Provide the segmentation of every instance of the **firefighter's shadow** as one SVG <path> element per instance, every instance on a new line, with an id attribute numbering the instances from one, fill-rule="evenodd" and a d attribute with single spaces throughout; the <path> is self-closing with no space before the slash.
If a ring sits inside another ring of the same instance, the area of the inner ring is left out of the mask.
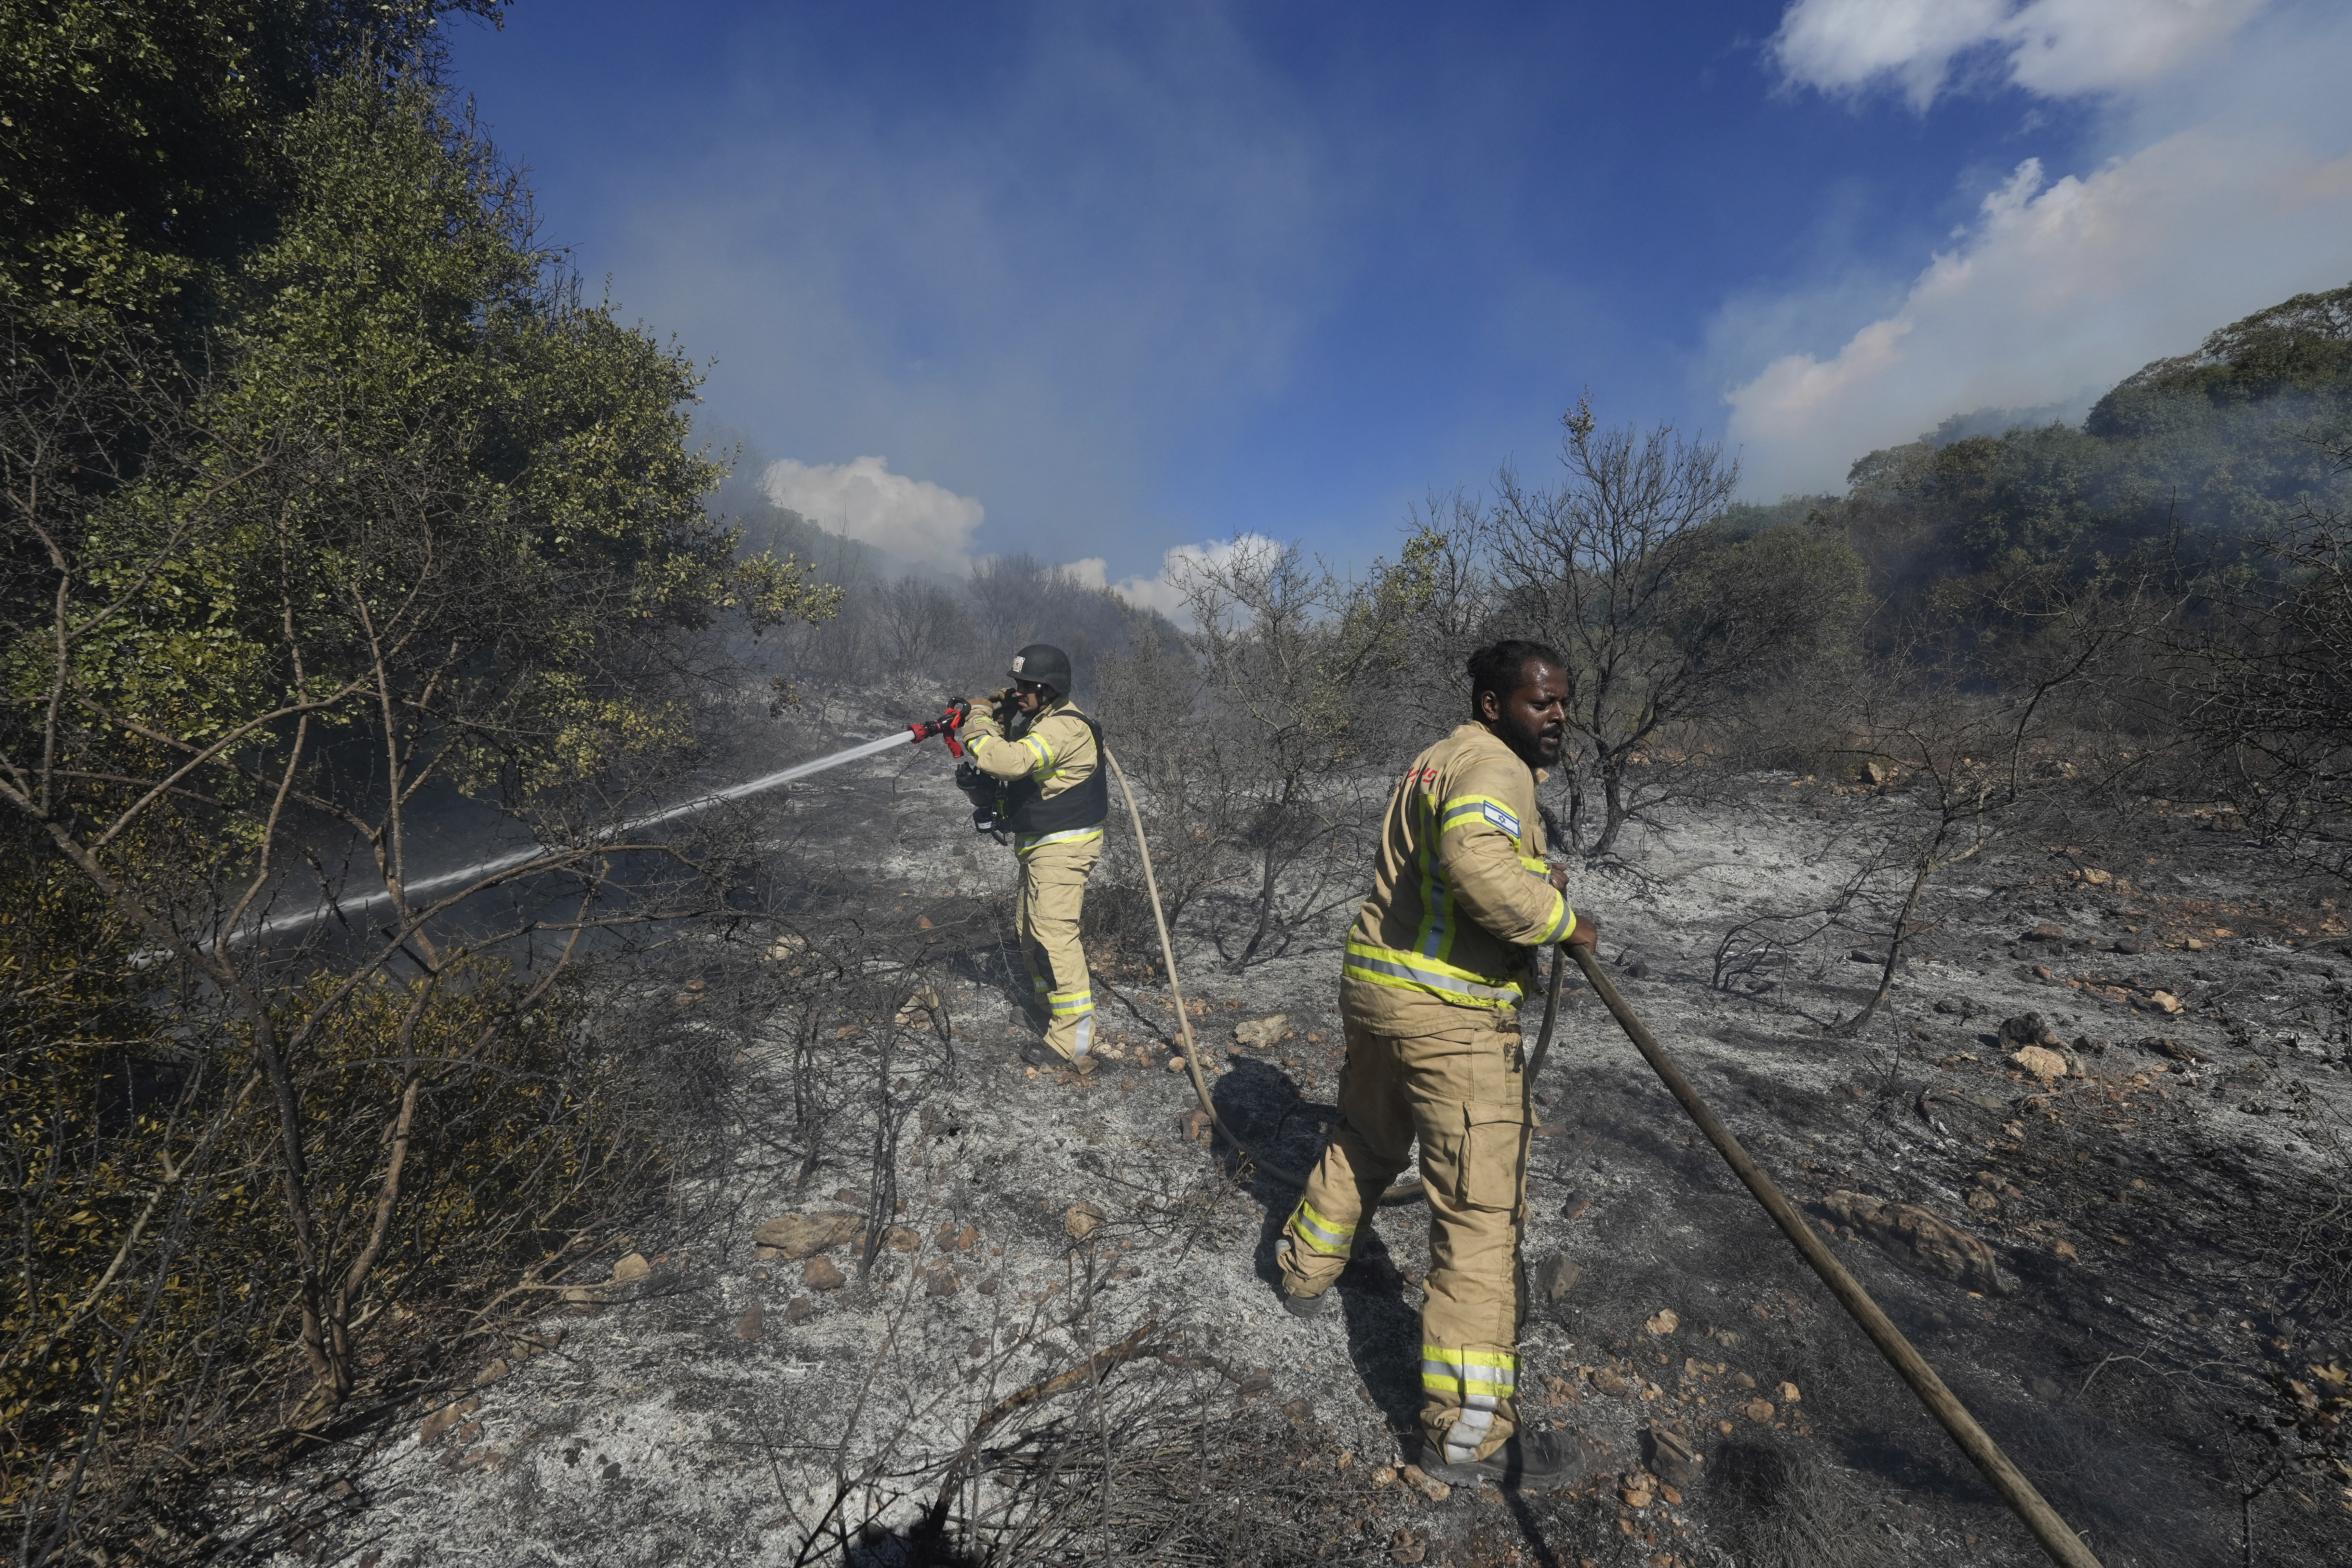
<path id="1" fill-rule="evenodd" d="M 1337 1313 L 1310 1322 L 1336 1324 L 1342 1331 L 1363 1392 L 1402 1441 L 1417 1431 L 1421 1404 L 1419 1307 L 1407 1299 L 1405 1277 L 1382 1238 L 1381 1229 L 1424 1222 L 1418 1204 L 1385 1205 L 1360 1225 L 1356 1250 L 1335 1289 Z M 1292 1172 L 1307 1172 L 1319 1154 L 1326 1129 L 1339 1118 L 1336 1106 L 1306 1100 L 1290 1076 L 1265 1062 L 1239 1061 L 1211 1090 L 1219 1117 L 1260 1156 L 1257 1162 L 1222 1142 L 1218 1152 L 1226 1168 L 1261 1203 L 1264 1218 L 1253 1262 L 1270 1292 L 1280 1292 L 1276 1247 L 1299 1194 L 1296 1185 L 1265 1169 L 1268 1163 Z"/>

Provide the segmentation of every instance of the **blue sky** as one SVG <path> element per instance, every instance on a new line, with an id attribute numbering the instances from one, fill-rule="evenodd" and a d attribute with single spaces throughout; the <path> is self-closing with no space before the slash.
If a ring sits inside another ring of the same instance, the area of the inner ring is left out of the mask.
<path id="1" fill-rule="evenodd" d="M 1784 0 L 1672 6 L 1329 3 L 786 5 L 520 1 L 501 30 L 459 25 L 451 73 L 506 154 L 531 170 L 544 232 L 620 310 L 710 364 L 703 426 L 743 437 L 780 500 L 908 559 L 951 570 L 973 555 L 1026 551 L 1160 597 L 1168 553 L 1252 533 L 1299 539 L 1339 562 L 1391 550 L 1410 502 L 1516 464 L 1530 480 L 1550 478 L 1560 413 L 1588 386 L 1604 421 L 1674 421 L 1736 446 L 1753 497 L 1838 487 L 1851 459 L 1973 407 L 2063 404 L 2288 292 L 2352 282 L 2352 8 L 2323 0 Z"/>

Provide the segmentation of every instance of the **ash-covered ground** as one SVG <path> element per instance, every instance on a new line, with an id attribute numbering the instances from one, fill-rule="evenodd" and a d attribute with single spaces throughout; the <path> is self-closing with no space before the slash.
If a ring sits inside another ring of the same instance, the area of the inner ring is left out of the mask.
<path id="1" fill-rule="evenodd" d="M 469 1379 L 241 1500 L 253 1555 L 382 1568 L 488 1563 L 1330 1562 L 1664 1564 L 2026 1563 L 2042 1559 L 1699 1136 L 1592 998 L 1574 985 L 1538 1089 L 1522 1417 L 1590 1436 L 1606 1464 L 1575 1491 L 1544 1496 L 1447 1490 L 1400 1468 L 1416 1402 L 1425 1215 L 1386 1208 L 1341 1287 L 1341 1310 L 1299 1322 L 1278 1308 L 1273 1241 L 1294 1194 L 1232 1151 L 1211 1147 L 1168 1060 L 1175 1037 L 1133 900 L 1097 950 L 1101 1067 L 1087 1079 L 1022 1068 L 1024 977 L 1007 935 L 1011 853 L 971 834 L 936 755 L 825 776 L 782 806 L 780 877 L 810 891 L 767 963 L 800 987 L 748 1035 L 725 1160 L 682 1174 L 675 1208 L 603 1253 L 595 1279 L 500 1349 Z M 1853 1038 L 1822 1026 L 1853 1013 L 1876 984 L 1866 911 L 1726 933 L 1760 913 L 1826 906 L 1846 877 L 1841 856 L 1910 808 L 1891 790 L 1746 780 L 1574 891 L 1603 921 L 1603 955 L 1654 1031 L 1838 1253 L 2107 1564 L 2299 1563 L 2352 1561 L 2342 1441 L 2347 976 L 2334 910 L 2302 902 L 2273 866 L 2206 815 L 2148 810 L 2128 854 L 2019 841 L 1951 873 L 1885 1010 Z M 1239 974 L 1203 934 L 1218 916 L 1194 910 L 1179 952 L 1222 1113 L 1275 1164 L 1304 1165 L 1330 1114 L 1339 1063 L 1337 937 L 1349 910 Z M 1263 1049 L 1238 1044 L 1234 1026 L 1284 1014 L 1289 1034 Z M 2027 1044 L 2066 1076 L 2036 1078 L 2011 1059 Z"/>

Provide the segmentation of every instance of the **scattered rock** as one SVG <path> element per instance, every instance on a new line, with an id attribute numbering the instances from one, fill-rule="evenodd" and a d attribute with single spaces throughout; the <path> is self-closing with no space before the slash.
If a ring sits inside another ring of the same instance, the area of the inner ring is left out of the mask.
<path id="1" fill-rule="evenodd" d="M 2144 1011 L 2157 1012 L 2168 1016 L 2178 1016 L 2185 1011 L 2185 1004 L 2170 991 L 2158 989 L 2143 997 L 2134 996 L 2133 1007 Z"/>
<path id="2" fill-rule="evenodd" d="M 1169 1070 L 1172 1072 L 1183 1072 L 1186 1068 L 1186 1059 L 1181 1055 L 1171 1055 L 1168 1059 L 1167 1066 Z"/>
<path id="3" fill-rule="evenodd" d="M 1587 1377 L 1596 1391 L 1606 1396 L 1621 1398 L 1627 1397 L 1631 1390 L 1626 1379 L 1613 1369 L 1602 1367 L 1592 1369 Z"/>
<path id="4" fill-rule="evenodd" d="M 764 1223 L 755 1233 L 755 1241 L 773 1258 L 794 1260 L 809 1258 L 856 1238 L 864 1228 L 863 1215 L 850 1214 L 815 1215 L 789 1215 Z"/>
<path id="5" fill-rule="evenodd" d="M 782 1314 L 786 1324 L 796 1324 L 803 1321 L 814 1313 L 814 1304 L 805 1296 L 795 1296 L 787 1304 Z"/>
<path id="6" fill-rule="evenodd" d="M 2000 1269 L 1990 1246 L 1918 1205 L 1891 1203 L 1863 1194 L 1839 1189 L 1827 1194 L 1822 1202 L 1829 1212 L 1885 1248 L 1903 1255 L 1933 1272 L 1988 1294 L 2010 1295 L 2017 1289 L 2016 1282 Z"/>
<path id="7" fill-rule="evenodd" d="M 1646 980 L 1651 973 L 1646 959 L 1620 954 L 1619 965 L 1632 980 Z"/>
<path id="8" fill-rule="evenodd" d="M 1269 1049 L 1276 1045 L 1293 1037 L 1295 1032 L 1289 1025 L 1286 1015 L 1278 1014 L 1237 1025 L 1233 1032 L 1237 1043 L 1244 1047 L 1258 1049 Z"/>
<path id="9" fill-rule="evenodd" d="M 2171 1059 L 2185 1062 L 2201 1062 L 2204 1058 L 2178 1040 L 2168 1037 L 2154 1037 L 2141 1043 L 2145 1047 Z"/>
<path id="10" fill-rule="evenodd" d="M 738 1340 L 746 1342 L 758 1342 L 763 1335 L 763 1309 L 755 1303 L 737 1320 L 734 1325 L 734 1334 Z"/>
<path id="11" fill-rule="evenodd" d="M 1084 1243 L 1096 1235 L 1108 1220 L 1102 1211 L 1089 1204 L 1080 1204 L 1068 1208 L 1065 1216 L 1065 1234 L 1073 1242 Z"/>
<path id="12" fill-rule="evenodd" d="M 803 1268 L 803 1281 L 811 1289 L 828 1292 L 838 1289 L 846 1282 L 845 1275 L 826 1258 L 820 1256 L 809 1259 Z"/>
<path id="13" fill-rule="evenodd" d="M 2053 1249 L 2055 1256 L 2064 1261 L 2080 1263 L 2079 1253 L 2070 1242 L 2062 1239 L 2055 1242 Z"/>
<path id="14" fill-rule="evenodd" d="M 1547 1305 L 1558 1302 L 1572 1289 L 1580 1278 L 1580 1266 L 1564 1255 L 1556 1254 L 1543 1260 L 1535 1272 L 1534 1286 L 1538 1298 Z"/>
<path id="15" fill-rule="evenodd" d="M 1775 1414 L 1775 1406 L 1769 1401 L 1758 1397 L 1739 1406 L 1739 1413 L 1749 1420 L 1761 1424 L 1770 1423 Z"/>
<path id="16" fill-rule="evenodd" d="M 1590 1207 L 1591 1201 L 1590 1195 L 1580 1192 L 1570 1194 L 1564 1204 L 1562 1212 L 1564 1219 L 1572 1222 L 1579 1218 Z"/>
<path id="17" fill-rule="evenodd" d="M 1196 1106 L 1180 1117 L 1180 1129 L 1187 1142 L 1196 1142 L 1209 1135 L 1214 1125 L 1213 1120 L 1205 1110 Z"/>
<path id="18" fill-rule="evenodd" d="M 2087 1054 L 2102 1054 L 2109 1048 L 2112 1042 L 2108 1037 L 2103 1036 L 2084 1035 L 2077 1037 L 2073 1044 L 2076 1051 Z"/>
<path id="19" fill-rule="evenodd" d="M 2014 1047 L 2054 1047 L 2063 1044 L 2042 1015 L 2034 1011 L 2005 1018 L 2000 1028 L 1998 1038 L 2000 1044 Z"/>
<path id="20" fill-rule="evenodd" d="M 2104 869 L 2089 868 L 2079 868 L 2077 875 L 2082 881 L 2092 886 L 2106 886 L 2113 882 L 2113 874 Z"/>
<path id="21" fill-rule="evenodd" d="M 2035 926 L 2024 933 L 2021 940 L 2049 942 L 2063 942 L 2067 935 L 2063 929 L 2053 923 L 2044 922 Z"/>
<path id="22" fill-rule="evenodd" d="M 913 1230 L 903 1226 L 892 1225 L 885 1227 L 875 1240 L 878 1241 L 878 1247 L 869 1241 L 867 1251 L 877 1251 L 879 1247 L 905 1253 L 918 1252 L 921 1245 L 919 1236 Z"/>
<path id="23" fill-rule="evenodd" d="M 1780 1399 L 1784 1405 L 1793 1405 L 1801 1401 L 1801 1394 L 1799 1386 L 1792 1382 L 1784 1381 L 1778 1386 L 1777 1393 Z"/>
<path id="24" fill-rule="evenodd" d="M 1679 1328 L 1680 1320 L 1677 1313 L 1671 1309 L 1662 1309 L 1646 1320 L 1644 1325 L 1645 1331 L 1653 1335 L 1661 1336 L 1670 1335 Z"/>
<path id="25" fill-rule="evenodd" d="M 1619 1496 L 1626 1506 L 1636 1509 L 1647 1508 L 1653 1500 L 1652 1478 L 1639 1472 L 1630 1472 L 1620 1480 Z"/>
<path id="26" fill-rule="evenodd" d="M 927 1295 L 935 1298 L 946 1298 L 958 1293 L 961 1283 L 952 1269 L 942 1262 L 927 1272 L 925 1285 Z"/>
<path id="27" fill-rule="evenodd" d="M 1430 1477 L 1416 1465 L 1407 1464 L 1398 1473 L 1405 1485 L 1418 1491 L 1433 1502 L 1444 1502 L 1450 1497 L 1452 1489 L 1445 1483 Z"/>
<path id="28" fill-rule="evenodd" d="M 652 1272 L 652 1266 L 640 1253 L 631 1252 L 615 1262 L 612 1279 L 614 1285 L 625 1285 L 648 1277 Z"/>
<path id="29" fill-rule="evenodd" d="M 427 1415 L 419 1429 L 419 1441 L 422 1446 L 432 1447 L 437 1444 L 447 1430 L 456 1426 L 481 1405 L 480 1397 L 470 1395 L 464 1400 L 440 1407 Z"/>
<path id="30" fill-rule="evenodd" d="M 1650 1470 L 1666 1484 L 1680 1488 L 1688 1488 L 1697 1480 L 1702 1468 L 1701 1458 L 1691 1439 L 1671 1430 L 1653 1427 L 1643 1434 L 1643 1447 L 1644 1459 Z"/>
<path id="31" fill-rule="evenodd" d="M 2010 1061 L 2033 1077 L 2046 1082 L 2068 1077 L 2068 1064 L 2059 1052 L 2039 1045 L 2029 1045 L 2012 1053 Z"/>
<path id="32" fill-rule="evenodd" d="M 1860 764 L 1856 771 L 1857 779 L 1874 785 L 1884 786 L 1892 783 L 1898 774 L 1895 763 L 1881 759 L 1871 759 Z"/>

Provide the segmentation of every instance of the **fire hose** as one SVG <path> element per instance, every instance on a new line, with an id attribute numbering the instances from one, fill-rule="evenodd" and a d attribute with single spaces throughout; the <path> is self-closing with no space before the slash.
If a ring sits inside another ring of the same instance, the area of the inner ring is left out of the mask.
<path id="1" fill-rule="evenodd" d="M 1982 1427 L 1864 1289 L 1843 1266 L 1706 1103 L 1611 982 L 1591 946 L 1562 947 L 1553 960 L 1542 1026 L 1522 1078 L 1529 1094 L 1553 1037 L 1567 960 L 1571 958 L 1639 1053 L 1864 1333 L 2027 1528 L 2052 1560 L 2066 1568 L 2100 1568 L 2099 1561 Z M 1261 1171 L 1287 1185 L 1304 1187 L 1307 1175 L 1267 1161 L 1236 1135 L 1218 1112 L 1201 1068 L 1199 1050 L 1183 1002 L 1171 942 L 1135 795 L 1122 769 L 1106 749 L 1104 755 L 1125 797 L 1155 919 L 1190 1080 L 1202 1109 L 1218 1133 Z M 1380 1199 L 1383 1205 L 1406 1203 L 1423 1194 L 1421 1182 L 1395 1185 Z"/>

